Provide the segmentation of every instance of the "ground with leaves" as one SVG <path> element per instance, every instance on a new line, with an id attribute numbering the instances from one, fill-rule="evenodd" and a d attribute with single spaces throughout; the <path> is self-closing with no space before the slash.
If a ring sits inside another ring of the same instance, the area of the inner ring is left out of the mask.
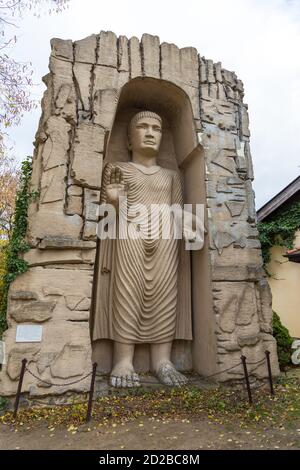
<path id="1" fill-rule="evenodd" d="M 180 389 L 160 389 L 153 392 L 135 391 L 123 396 L 110 396 L 99 398 L 95 401 L 93 408 L 93 418 L 89 424 L 85 424 L 86 404 L 75 404 L 71 406 L 58 406 L 51 408 L 33 408 L 20 410 L 17 422 L 13 420 L 11 412 L 3 413 L 0 419 L 0 449 L 199 449 L 300 449 L 300 369 L 278 378 L 276 384 L 276 396 L 271 398 L 268 391 L 261 388 L 253 392 L 254 406 L 248 406 L 246 392 L 216 387 L 201 389 L 191 386 Z"/>

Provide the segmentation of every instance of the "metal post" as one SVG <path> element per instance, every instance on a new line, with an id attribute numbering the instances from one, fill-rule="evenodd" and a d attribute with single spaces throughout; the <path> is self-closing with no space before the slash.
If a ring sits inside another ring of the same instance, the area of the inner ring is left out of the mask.
<path id="1" fill-rule="evenodd" d="M 266 350 L 265 352 L 267 361 L 268 373 L 269 378 L 270 388 L 271 395 L 275 396 L 275 393 L 273 385 L 272 373 L 270 359 L 270 351 Z"/>
<path id="2" fill-rule="evenodd" d="M 26 366 L 27 360 L 25 357 L 22 361 L 21 371 L 20 374 L 17 392 L 14 407 L 14 411 L 13 415 L 14 419 L 16 419 L 18 410 L 20 397 L 21 393 L 24 375 Z"/>
<path id="3" fill-rule="evenodd" d="M 91 380 L 89 395 L 88 407 L 87 412 L 86 418 L 86 422 L 89 422 L 91 418 L 92 408 L 92 403 L 94 391 L 95 377 L 96 377 L 97 363 L 93 363 L 92 375 Z"/>
<path id="4" fill-rule="evenodd" d="M 245 356 L 241 356 L 241 358 L 244 370 L 245 378 L 247 389 L 249 403 L 251 406 L 253 402 L 252 397 L 250 385 L 249 378 L 246 361 L 246 357 Z"/>

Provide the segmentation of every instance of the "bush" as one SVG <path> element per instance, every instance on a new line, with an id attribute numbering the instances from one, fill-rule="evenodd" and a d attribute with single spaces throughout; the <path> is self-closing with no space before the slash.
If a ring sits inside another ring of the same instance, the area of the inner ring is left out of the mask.
<path id="1" fill-rule="evenodd" d="M 290 335 L 288 329 L 282 325 L 280 318 L 276 312 L 273 312 L 273 335 L 277 342 L 277 350 L 280 369 L 283 370 L 289 365 L 291 364 L 291 356 L 292 352 L 291 347 L 293 340 Z"/>
<path id="2" fill-rule="evenodd" d="M 5 248 L 5 252 L 1 252 L 2 261 L 2 280 L 0 286 L 1 303 L 0 304 L 0 340 L 7 327 L 6 316 L 8 291 L 11 283 L 15 280 L 18 275 L 27 271 L 28 265 L 26 261 L 22 258 L 22 254 L 29 250 L 29 246 L 26 240 L 26 234 L 28 222 L 27 215 L 29 204 L 38 194 L 30 190 L 31 177 L 32 171 L 32 161 L 31 157 L 27 157 L 22 163 L 22 168 L 19 185 L 16 195 L 15 212 L 14 211 L 12 234 L 10 240 Z"/>

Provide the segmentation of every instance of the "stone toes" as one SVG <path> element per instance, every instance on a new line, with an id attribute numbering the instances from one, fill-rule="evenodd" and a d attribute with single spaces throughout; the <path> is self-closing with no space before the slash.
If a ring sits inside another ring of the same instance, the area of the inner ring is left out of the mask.
<path id="1" fill-rule="evenodd" d="M 129 376 L 126 376 L 126 387 L 130 388 L 134 387 L 133 379 L 131 375 L 127 375 Z"/>
<path id="2" fill-rule="evenodd" d="M 110 385 L 116 388 L 129 388 L 136 387 L 140 386 L 140 383 L 138 374 L 134 373 L 133 374 L 123 375 L 111 375 L 109 381 Z"/>
<path id="3" fill-rule="evenodd" d="M 114 387 L 117 387 L 117 377 L 113 376 L 111 376 L 110 379 L 110 385 Z"/>
<path id="4" fill-rule="evenodd" d="M 172 373 L 168 371 L 165 375 L 164 378 L 164 383 L 169 386 L 175 385 L 174 384 L 173 374 Z"/>
<path id="5" fill-rule="evenodd" d="M 135 387 L 135 382 L 133 376 L 134 375 L 128 375 L 127 378 L 127 387 L 131 388 Z"/>
<path id="6" fill-rule="evenodd" d="M 119 388 L 123 387 L 122 386 L 122 377 L 117 377 L 116 384 L 118 385 L 115 385 Z"/>
<path id="7" fill-rule="evenodd" d="M 138 374 L 134 373 L 132 376 L 132 380 L 134 385 L 132 386 L 137 387 L 141 386 L 140 385 L 140 382 Z"/>

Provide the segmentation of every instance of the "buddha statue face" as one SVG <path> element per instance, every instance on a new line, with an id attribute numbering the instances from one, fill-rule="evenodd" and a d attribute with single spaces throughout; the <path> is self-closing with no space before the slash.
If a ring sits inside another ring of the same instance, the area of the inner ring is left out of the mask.
<path id="1" fill-rule="evenodd" d="M 162 136 L 162 125 L 161 118 L 153 112 L 141 112 L 134 116 L 130 123 L 128 137 L 129 143 L 128 147 L 132 153 L 136 152 L 143 155 L 151 157 L 156 156 L 158 153 Z"/>

